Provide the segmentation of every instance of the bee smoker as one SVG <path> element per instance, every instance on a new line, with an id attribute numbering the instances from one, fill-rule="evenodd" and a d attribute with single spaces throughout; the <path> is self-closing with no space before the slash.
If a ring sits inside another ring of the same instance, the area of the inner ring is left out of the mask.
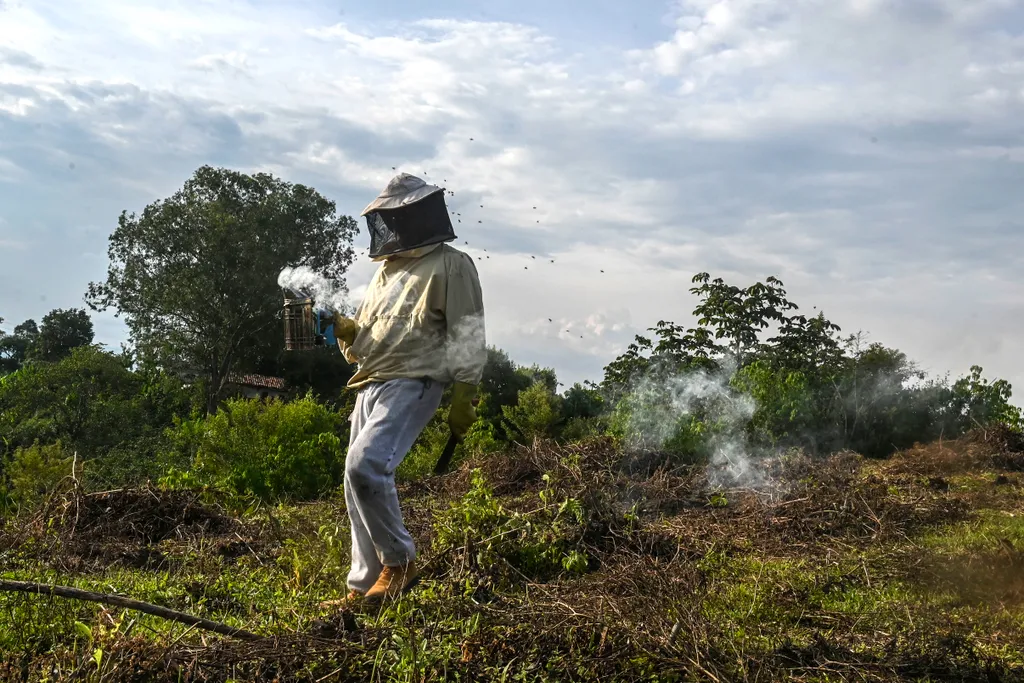
<path id="1" fill-rule="evenodd" d="M 284 305 L 283 312 L 285 347 L 286 351 L 306 351 L 335 345 L 332 314 L 326 310 L 316 308 L 314 298 L 301 290 L 284 289 Z"/>

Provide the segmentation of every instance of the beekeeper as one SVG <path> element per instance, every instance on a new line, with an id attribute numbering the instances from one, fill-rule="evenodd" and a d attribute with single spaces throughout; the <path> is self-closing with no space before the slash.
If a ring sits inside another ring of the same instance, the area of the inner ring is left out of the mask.
<path id="1" fill-rule="evenodd" d="M 441 188 L 404 173 L 394 177 L 380 195 L 363 212 L 370 234 L 370 258 L 381 263 L 353 318 L 334 316 L 334 334 L 346 359 L 359 367 L 347 386 L 359 389 L 351 421 L 351 436 L 346 461 L 344 488 L 352 535 L 352 561 L 348 577 L 349 601 L 360 598 L 375 600 L 400 594 L 417 580 L 416 549 L 403 520 L 393 474 L 440 405 L 445 387 L 452 386 L 448 423 L 453 434 L 461 440 L 476 418 L 474 403 L 486 359 L 482 292 L 473 258 L 445 243 L 456 239 Z"/>

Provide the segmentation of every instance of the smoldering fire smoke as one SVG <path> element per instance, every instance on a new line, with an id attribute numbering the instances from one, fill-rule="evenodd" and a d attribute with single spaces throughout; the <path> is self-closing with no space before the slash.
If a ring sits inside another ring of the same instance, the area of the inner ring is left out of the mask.
<path id="1" fill-rule="evenodd" d="M 747 488 L 762 488 L 767 484 L 760 464 L 764 454 L 757 454 L 746 444 L 745 427 L 754 414 L 757 405 L 752 397 L 735 391 L 728 383 L 734 368 L 724 367 L 714 372 L 697 370 L 665 377 L 645 377 L 636 384 L 626 399 L 628 408 L 627 437 L 635 448 L 662 448 L 677 434 L 681 424 L 690 417 L 701 416 L 705 424 L 711 426 L 707 439 L 711 457 L 707 467 L 707 483 L 714 488 L 740 487 Z"/>

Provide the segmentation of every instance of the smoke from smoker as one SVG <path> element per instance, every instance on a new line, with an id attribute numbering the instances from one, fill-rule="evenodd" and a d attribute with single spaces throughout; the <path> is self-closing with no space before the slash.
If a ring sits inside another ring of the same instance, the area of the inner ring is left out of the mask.
<path id="1" fill-rule="evenodd" d="M 449 333 L 445 347 L 445 353 L 448 367 L 483 367 L 487 359 L 486 346 L 485 320 L 483 315 L 467 315 L 455 323 Z"/>
<path id="2" fill-rule="evenodd" d="M 313 298 L 318 306 L 345 313 L 352 311 L 348 288 L 342 283 L 325 278 L 306 266 L 284 268 L 279 275 L 277 282 L 280 287 L 297 293 L 303 293 Z"/>

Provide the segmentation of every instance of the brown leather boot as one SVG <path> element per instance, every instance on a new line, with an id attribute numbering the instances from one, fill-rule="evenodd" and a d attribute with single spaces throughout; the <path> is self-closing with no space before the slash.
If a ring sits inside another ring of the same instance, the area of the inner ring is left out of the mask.
<path id="1" fill-rule="evenodd" d="M 387 598 L 394 598 L 415 585 L 419 579 L 414 560 L 405 565 L 395 567 L 385 566 L 375 585 L 365 594 L 366 601 L 378 601 Z"/>

